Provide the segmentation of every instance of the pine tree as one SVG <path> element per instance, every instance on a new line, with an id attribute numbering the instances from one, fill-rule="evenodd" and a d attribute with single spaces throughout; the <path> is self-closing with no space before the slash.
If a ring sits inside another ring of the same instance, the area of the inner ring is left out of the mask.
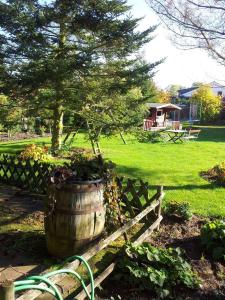
<path id="1" fill-rule="evenodd" d="M 115 64 L 123 62 L 123 71 L 117 76 L 131 84 L 135 77 L 140 80 L 151 70 L 152 65 L 146 64 L 141 66 L 135 65 L 134 54 L 145 44 L 152 40 L 150 35 L 156 27 L 151 27 L 141 32 L 137 30 L 139 19 L 133 18 L 130 14 L 130 8 L 125 0 L 54 0 L 47 2 L 36 0 L 7 0 L 0 2 L 0 57 L 6 70 L 1 79 L 7 83 L 3 91 L 13 99 L 29 107 L 46 108 L 53 111 L 52 147 L 56 152 L 60 147 L 60 137 L 63 126 L 63 114 L 65 110 L 72 102 L 74 106 L 85 106 L 81 99 L 83 82 L 92 76 L 98 77 L 109 75 L 101 66 L 109 60 Z"/>

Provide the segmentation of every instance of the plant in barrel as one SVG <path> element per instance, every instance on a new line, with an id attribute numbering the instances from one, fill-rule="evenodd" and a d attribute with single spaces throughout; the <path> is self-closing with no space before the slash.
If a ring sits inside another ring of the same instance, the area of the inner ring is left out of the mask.
<path id="1" fill-rule="evenodd" d="M 95 157 L 87 158 L 79 154 L 70 164 L 62 167 L 56 168 L 52 174 L 49 186 L 48 198 L 46 208 L 45 228 L 48 251 L 55 256 L 64 257 L 70 256 L 77 253 L 83 248 L 102 234 L 105 224 L 105 216 L 106 210 L 104 202 L 104 184 L 111 179 L 114 168 L 114 164 L 110 162 L 105 162 L 101 157 Z"/>

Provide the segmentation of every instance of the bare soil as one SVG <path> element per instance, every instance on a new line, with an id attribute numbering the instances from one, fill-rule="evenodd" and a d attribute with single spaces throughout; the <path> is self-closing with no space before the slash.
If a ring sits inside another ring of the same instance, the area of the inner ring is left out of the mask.
<path id="1" fill-rule="evenodd" d="M 225 300 L 225 262 L 214 262 L 205 252 L 201 245 L 199 235 L 201 226 L 209 220 L 198 216 L 193 216 L 191 220 L 186 222 L 182 222 L 178 219 L 174 218 L 164 218 L 159 231 L 154 233 L 151 237 L 147 238 L 146 241 L 157 247 L 179 247 L 185 251 L 186 258 L 200 277 L 202 282 L 200 289 L 193 291 L 187 290 L 177 291 L 176 299 L 194 300 Z M 110 299 L 110 295 L 114 295 L 115 300 L 119 299 L 117 295 L 120 295 L 122 299 L 136 300 L 159 299 L 148 293 L 144 293 L 140 292 L 136 289 L 121 282 L 112 281 L 113 277 L 110 277 L 103 285 L 103 290 L 99 292 L 99 299 Z"/>

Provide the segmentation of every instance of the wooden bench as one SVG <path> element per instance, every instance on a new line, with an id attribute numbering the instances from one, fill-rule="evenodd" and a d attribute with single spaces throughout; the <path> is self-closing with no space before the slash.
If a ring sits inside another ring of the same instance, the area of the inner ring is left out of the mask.
<path id="1" fill-rule="evenodd" d="M 190 140 L 197 139 L 201 131 L 201 130 L 190 129 L 189 131 L 188 129 L 188 134 L 183 137 L 184 140 Z"/>

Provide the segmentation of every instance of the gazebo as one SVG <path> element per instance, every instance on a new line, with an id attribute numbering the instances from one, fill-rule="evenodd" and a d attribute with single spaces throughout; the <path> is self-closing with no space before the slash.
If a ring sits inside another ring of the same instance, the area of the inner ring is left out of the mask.
<path id="1" fill-rule="evenodd" d="M 179 122 L 179 112 L 182 108 L 178 106 L 170 103 L 147 103 L 147 106 L 149 113 L 146 119 L 144 119 L 144 130 L 154 130 L 161 129 L 165 128 L 173 122 Z M 168 118 L 171 112 L 178 112 L 177 114 L 175 113 L 173 117 Z"/>

